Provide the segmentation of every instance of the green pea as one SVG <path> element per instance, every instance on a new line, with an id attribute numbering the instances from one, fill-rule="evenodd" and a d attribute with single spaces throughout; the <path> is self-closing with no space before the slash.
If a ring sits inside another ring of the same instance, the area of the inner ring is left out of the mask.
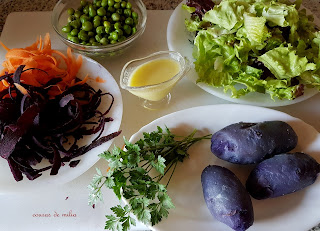
<path id="1" fill-rule="evenodd" d="M 88 34 L 89 37 L 94 37 L 95 35 L 96 34 L 92 31 L 89 31 Z"/>
<path id="2" fill-rule="evenodd" d="M 102 38 L 102 36 L 98 34 L 95 36 L 95 40 L 98 42 L 100 42 L 100 41 Z"/>
<path id="3" fill-rule="evenodd" d="M 101 20 L 93 20 L 93 27 L 96 28 L 101 25 Z"/>
<path id="4" fill-rule="evenodd" d="M 116 3 L 121 2 L 121 0 L 114 0 Z"/>
<path id="5" fill-rule="evenodd" d="M 98 7 L 101 7 L 101 1 L 97 1 L 95 5 Z"/>
<path id="6" fill-rule="evenodd" d="M 110 33 L 110 36 L 112 40 L 118 40 L 119 35 L 118 35 L 117 31 L 114 31 Z"/>
<path id="7" fill-rule="evenodd" d="M 118 33 L 118 36 L 122 36 L 123 34 L 123 30 L 119 29 L 114 30 Z"/>
<path id="8" fill-rule="evenodd" d="M 80 11 L 76 11 L 74 14 L 74 15 L 76 18 L 80 18 L 82 14 Z"/>
<path id="9" fill-rule="evenodd" d="M 131 13 L 131 9 L 124 9 L 124 11 L 123 12 L 126 17 L 130 17 L 132 12 Z"/>
<path id="10" fill-rule="evenodd" d="M 73 15 L 75 11 L 73 8 L 69 8 L 67 11 L 67 12 L 69 15 Z"/>
<path id="11" fill-rule="evenodd" d="M 95 6 L 90 5 L 89 8 L 89 16 L 92 17 L 96 16 L 96 12 L 97 13 L 94 7 Z"/>
<path id="12" fill-rule="evenodd" d="M 70 40 L 70 38 L 74 37 L 69 33 L 67 35 L 67 39 Z"/>
<path id="13" fill-rule="evenodd" d="M 74 19 L 75 21 L 75 17 L 72 15 L 73 16 L 69 16 L 67 20 L 68 22 L 69 23 L 73 21 Z"/>
<path id="14" fill-rule="evenodd" d="M 111 26 L 107 26 L 109 27 L 105 27 L 105 33 L 109 34 L 112 30 Z"/>
<path id="15" fill-rule="evenodd" d="M 124 14 L 123 13 L 123 10 L 121 9 L 117 9 L 116 12 L 117 13 L 120 15 Z"/>
<path id="16" fill-rule="evenodd" d="M 111 16 L 112 20 L 115 21 L 119 21 L 120 19 L 120 15 L 117 13 L 113 13 Z"/>
<path id="17" fill-rule="evenodd" d="M 127 2 L 123 1 L 121 1 L 120 6 L 121 4 L 121 8 L 126 8 Z"/>
<path id="18" fill-rule="evenodd" d="M 119 9 L 120 7 L 120 3 L 118 2 L 116 3 L 115 3 L 113 7 L 116 9 Z"/>
<path id="19" fill-rule="evenodd" d="M 114 4 L 114 0 L 108 0 L 108 6 L 113 6 Z"/>
<path id="20" fill-rule="evenodd" d="M 105 31 L 105 27 L 103 26 L 98 26 L 96 29 L 96 33 L 99 34 L 103 34 Z"/>
<path id="21" fill-rule="evenodd" d="M 125 24 L 123 27 L 124 32 L 128 35 L 131 35 L 132 31 L 131 25 L 130 27 L 129 25 Z"/>
<path id="22" fill-rule="evenodd" d="M 108 0 L 102 0 L 101 2 L 101 6 L 104 7 L 106 7 L 108 4 Z"/>
<path id="23" fill-rule="evenodd" d="M 94 41 L 96 42 L 92 42 L 92 46 L 99 46 L 100 44 L 101 43 Z"/>
<path id="24" fill-rule="evenodd" d="M 117 40 L 112 40 L 111 39 L 110 44 L 114 44 L 117 43 Z"/>
<path id="25" fill-rule="evenodd" d="M 91 31 L 93 28 L 93 26 L 91 22 L 89 21 L 87 21 L 82 24 L 82 29 L 85 31 Z"/>
<path id="26" fill-rule="evenodd" d="M 114 29 L 116 30 L 121 28 L 121 23 L 120 22 L 116 22 L 114 25 Z"/>
<path id="27" fill-rule="evenodd" d="M 100 41 L 101 44 L 103 45 L 107 45 L 109 41 L 108 40 L 107 38 L 103 37 Z"/>
<path id="28" fill-rule="evenodd" d="M 84 41 L 80 42 L 81 45 L 85 45 L 88 44 Z"/>
<path id="29" fill-rule="evenodd" d="M 85 41 L 89 40 L 89 36 L 88 33 L 85 32 L 87 31 L 81 30 L 80 31 L 78 34 L 78 38 L 83 41 Z"/>
<path id="30" fill-rule="evenodd" d="M 79 32 L 79 30 L 75 28 L 76 29 L 74 29 L 69 33 L 73 36 L 77 36 L 77 35 Z"/>
<path id="31" fill-rule="evenodd" d="M 108 10 L 110 13 L 114 13 L 115 12 L 115 8 L 113 6 L 109 6 L 108 9 Z"/>
<path id="32" fill-rule="evenodd" d="M 133 27 L 132 30 L 132 34 L 135 34 L 137 30 L 136 27 Z"/>
<path id="33" fill-rule="evenodd" d="M 71 32 L 72 28 L 70 25 L 66 25 L 68 26 L 64 26 L 62 29 L 62 32 L 67 33 Z"/>
<path id="34" fill-rule="evenodd" d="M 92 45 L 93 42 L 96 42 L 95 38 L 93 37 L 92 36 L 89 40 L 89 41 Z"/>
<path id="35" fill-rule="evenodd" d="M 129 1 L 126 5 L 127 10 L 128 9 L 131 9 L 132 7 L 132 5 Z"/>
<path id="36" fill-rule="evenodd" d="M 106 11 L 104 7 L 100 7 L 97 11 L 97 14 L 100 16 L 105 16 L 106 15 Z"/>
<path id="37" fill-rule="evenodd" d="M 82 15 L 80 18 L 80 20 L 82 24 L 86 21 L 89 21 L 91 19 L 86 15 Z"/>
<path id="38" fill-rule="evenodd" d="M 93 4 L 94 4 L 98 3 L 96 2 L 100 0 L 93 0 Z"/>
<path id="39" fill-rule="evenodd" d="M 79 43 L 80 42 L 78 38 L 76 37 L 70 37 L 69 40 L 75 43 Z"/>
<path id="40" fill-rule="evenodd" d="M 136 12 L 132 12 L 132 17 L 133 19 L 137 19 L 138 18 L 138 14 Z"/>
<path id="41" fill-rule="evenodd" d="M 80 3 L 81 6 L 86 6 L 87 5 L 87 1 L 85 0 L 81 0 Z"/>
<path id="42" fill-rule="evenodd" d="M 92 46 L 93 45 L 89 42 L 85 44 L 88 46 Z"/>
<path id="43" fill-rule="evenodd" d="M 70 25 L 74 28 L 80 28 L 81 24 L 81 21 L 79 20 L 74 20 L 70 22 Z"/>
<path id="44" fill-rule="evenodd" d="M 83 9 L 83 13 L 87 15 L 89 14 L 89 5 L 86 5 Z"/>
<path id="45" fill-rule="evenodd" d="M 126 38 L 125 36 L 121 36 L 118 40 L 118 42 L 121 42 L 127 39 Z"/>
<path id="46" fill-rule="evenodd" d="M 104 24 L 105 29 L 105 33 L 109 34 L 111 32 L 112 28 L 111 27 L 111 23 L 107 21 L 105 21 Z"/>
<path id="47" fill-rule="evenodd" d="M 133 19 L 134 22 L 133 25 L 137 25 L 138 23 L 138 19 Z"/>
<path id="48" fill-rule="evenodd" d="M 94 20 L 101 21 L 103 19 L 98 15 L 97 15 L 92 19 Z"/>
<path id="49" fill-rule="evenodd" d="M 134 21 L 133 20 L 131 17 L 128 17 L 127 19 L 126 17 L 125 24 L 132 25 L 133 25 Z"/>
<path id="50" fill-rule="evenodd" d="M 103 23 L 104 27 L 112 26 L 110 25 L 112 24 L 108 21 L 104 21 Z"/>

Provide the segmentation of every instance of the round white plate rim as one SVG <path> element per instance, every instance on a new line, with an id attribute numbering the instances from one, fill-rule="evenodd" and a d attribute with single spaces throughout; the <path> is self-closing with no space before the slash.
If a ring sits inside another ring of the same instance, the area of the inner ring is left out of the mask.
<path id="1" fill-rule="evenodd" d="M 215 96 L 228 101 L 241 104 L 247 104 L 257 106 L 272 107 L 276 107 L 290 105 L 302 102 L 316 95 L 319 91 L 315 89 L 310 88 L 306 88 L 304 95 L 297 98 L 293 100 L 283 100 L 275 99 L 274 101 L 271 99 L 269 94 L 256 93 L 256 92 L 248 94 L 239 98 L 231 98 L 231 92 L 225 93 L 222 87 L 218 88 L 213 87 L 208 85 L 204 83 L 195 83 L 198 77 L 194 67 L 193 67 L 187 75 L 188 79 L 205 91 Z M 187 44 L 187 38 L 181 39 L 184 36 L 190 34 L 186 30 L 184 24 L 184 19 L 183 15 L 187 15 L 189 14 L 180 7 L 186 2 L 184 0 L 175 8 L 171 16 L 170 16 L 167 28 L 167 43 L 169 50 L 175 51 L 179 52 L 190 60 L 194 60 L 190 51 L 191 46 Z M 320 20 L 316 17 L 314 17 L 314 20 L 317 25 L 320 25 Z M 311 12 L 306 7 L 307 13 Z M 182 50 L 181 44 L 183 44 L 183 48 Z M 181 31 L 183 28 L 183 32 Z"/>
<path id="2" fill-rule="evenodd" d="M 219 111 L 225 115 L 229 116 L 226 112 L 230 111 L 234 112 L 239 110 L 244 111 L 248 111 L 257 113 L 262 115 L 267 118 L 269 113 L 273 117 L 286 121 L 290 124 L 295 124 L 294 126 L 300 127 L 300 126 L 313 135 L 315 134 L 314 141 L 310 143 L 309 150 L 315 151 L 320 152 L 320 148 L 319 144 L 317 145 L 320 141 L 320 135 L 317 130 L 308 124 L 297 118 L 291 116 L 283 112 L 277 111 L 277 110 L 250 105 L 232 104 L 220 104 L 218 105 L 211 105 L 195 107 L 175 112 L 172 113 L 159 118 L 144 126 L 137 132 L 131 136 L 129 140 L 131 143 L 135 141 L 141 137 L 143 132 L 149 132 L 155 130 L 157 126 L 165 125 L 165 121 L 169 120 L 171 124 L 175 122 L 171 121 L 175 118 L 180 118 L 177 122 L 177 124 L 183 124 L 186 117 L 184 117 L 196 112 L 197 117 L 201 120 L 202 113 L 209 112 L 214 112 Z M 168 219 L 164 219 L 164 220 L 159 224 L 149 228 L 156 231 L 161 231 L 168 230 L 168 229 L 175 218 L 177 222 L 175 224 L 179 222 L 185 222 L 184 218 L 175 214 L 174 217 L 170 217 L 170 213 Z M 186 231 L 191 231 L 198 227 L 200 223 L 195 221 L 191 219 L 188 224 L 189 229 L 183 229 Z M 253 227 L 257 226 L 259 228 L 254 230 L 259 230 L 267 231 L 268 229 L 264 224 L 260 222 L 261 223 L 255 224 L 255 222 Z M 310 228 L 317 223 L 313 223 L 315 224 L 306 225 L 305 229 Z M 200 229 L 204 231 L 209 230 L 213 230 L 211 225 L 209 229 Z M 319 192 L 319 178 L 317 182 L 317 189 Z M 216 229 L 219 230 L 225 230 L 226 226 L 222 225 L 223 229 Z M 320 213 L 318 213 L 319 218 L 316 222 L 320 222 Z M 297 228 L 292 230 L 300 231 L 301 229 Z M 278 223 L 276 217 L 274 222 Z M 260 118 L 254 119 L 260 121 Z M 169 218 L 170 218 L 169 224 L 167 223 Z M 230 115 L 236 117 L 238 115 Z M 220 228 L 221 224 L 217 224 Z M 318 162 L 320 160 L 317 156 Z M 201 224 L 205 226 L 208 224 Z M 313 189 L 309 190 L 312 191 L 315 187 Z M 271 225 L 275 225 L 274 223 Z"/>
<path id="3" fill-rule="evenodd" d="M 43 175 L 32 181 L 30 181 L 24 176 L 23 180 L 19 182 L 15 181 L 5 160 L 1 158 L 1 164 L 6 171 L 5 176 L 10 178 L 3 179 L 3 187 L 1 187 L 0 192 L 7 193 L 12 193 L 37 190 L 44 187 L 50 187 L 54 185 L 61 185 L 69 182 L 79 177 L 94 165 L 99 159 L 98 154 L 108 149 L 112 144 L 114 139 L 113 139 L 93 149 L 81 156 L 73 160 L 81 160 L 77 166 L 73 168 L 69 167 L 68 163 L 60 169 L 58 174 L 54 176 L 49 175 L 50 170 L 43 173 Z M 96 61 L 86 56 L 82 55 L 82 64 L 77 75 L 80 79 L 84 78 L 88 73 L 91 78 L 86 82 L 96 90 L 100 88 L 104 92 L 108 91 L 112 94 L 115 100 L 113 105 L 108 115 L 114 119 L 114 120 L 105 124 L 106 128 L 102 134 L 105 135 L 118 131 L 121 124 L 123 112 L 123 105 L 121 91 L 116 81 L 106 68 Z M 99 76 L 105 83 L 101 83 L 94 78 Z M 92 139 L 98 134 L 86 137 Z M 99 107 L 106 109 L 102 104 Z M 76 56 L 80 54 L 72 54 Z M 0 178 L 0 185 L 1 183 L 1 176 Z"/>

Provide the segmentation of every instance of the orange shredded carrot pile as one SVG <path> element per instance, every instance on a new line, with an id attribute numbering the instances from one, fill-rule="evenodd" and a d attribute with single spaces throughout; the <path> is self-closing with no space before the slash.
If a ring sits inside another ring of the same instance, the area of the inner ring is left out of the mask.
<path id="1" fill-rule="evenodd" d="M 26 71 L 21 74 L 21 82 L 33 86 L 40 87 L 44 85 L 53 78 L 60 78 L 63 80 L 50 88 L 49 94 L 53 97 L 61 93 L 68 87 L 78 84 L 82 84 L 87 81 L 88 77 L 81 81 L 76 83 L 76 76 L 82 64 L 82 57 L 80 54 L 76 59 L 73 55 L 71 48 L 67 48 L 67 55 L 65 55 L 59 51 L 51 48 L 51 42 L 49 33 L 48 32 L 42 40 L 41 35 L 34 44 L 25 48 L 16 48 L 10 49 L 7 47 L 0 41 L 0 45 L 2 45 L 7 52 L 5 57 L 6 59 L 1 65 L 5 68 L 0 71 L 0 77 L 6 73 L 14 73 L 20 65 L 25 65 L 24 70 L 31 68 L 38 68 Z M 5 80 L 0 82 L 0 92 L 10 86 Z"/>

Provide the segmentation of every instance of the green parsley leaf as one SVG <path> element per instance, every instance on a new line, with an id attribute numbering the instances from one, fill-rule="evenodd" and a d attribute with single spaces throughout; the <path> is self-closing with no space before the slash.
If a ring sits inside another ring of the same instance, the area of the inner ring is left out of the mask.
<path id="1" fill-rule="evenodd" d="M 98 169 L 89 186 L 89 204 L 92 205 L 103 199 L 101 189 L 104 186 L 113 190 L 119 200 L 123 197 L 129 201 L 129 204 L 122 207 L 119 205 L 111 208 L 114 215 L 106 215 L 107 220 L 105 224 L 105 228 L 113 231 L 128 231 L 132 225 L 136 225 L 135 219 L 129 215 L 134 214 L 141 223 L 154 225 L 158 223 L 164 218 L 168 217 L 170 209 L 175 208 L 167 192 L 167 187 L 176 168 L 178 162 L 183 162 L 184 158 L 189 156 L 187 151 L 191 145 L 201 140 L 211 138 L 211 134 L 202 137 L 194 138 L 196 130 L 184 138 L 174 135 L 166 126 L 164 130 L 159 125 L 155 131 L 148 133 L 143 133 L 143 137 L 133 144 L 124 138 L 125 148 L 114 147 L 111 151 L 107 151 L 99 155 L 99 157 L 108 161 L 109 169 L 105 175 Z M 164 177 L 167 173 L 171 174 L 166 184 L 162 184 Z"/>

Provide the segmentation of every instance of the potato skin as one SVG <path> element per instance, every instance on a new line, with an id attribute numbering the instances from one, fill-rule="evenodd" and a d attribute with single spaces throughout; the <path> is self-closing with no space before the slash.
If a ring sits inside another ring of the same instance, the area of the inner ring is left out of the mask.
<path id="1" fill-rule="evenodd" d="M 256 199 L 264 199 L 277 197 L 295 192 L 304 188 L 314 183 L 320 170 L 319 164 L 310 156 L 304 153 L 298 152 L 291 154 L 283 154 L 277 155 L 260 163 L 253 169 L 248 178 L 246 183 L 246 187 L 251 196 Z"/>
<path id="2" fill-rule="evenodd" d="M 230 125 L 213 134 L 211 141 L 211 150 L 213 154 L 222 159 L 232 163 L 241 164 L 253 164 L 258 163 L 267 158 L 277 154 L 288 152 L 296 147 L 298 140 L 297 134 L 290 125 L 282 121 L 266 121 L 259 123 L 247 123 L 241 122 Z"/>
<path id="3" fill-rule="evenodd" d="M 219 221 L 227 225 L 233 229 L 237 231 L 243 231 L 247 229 L 252 225 L 254 220 L 254 216 L 252 204 L 250 196 L 240 181 L 235 174 L 226 168 L 220 166 L 212 165 L 208 165 L 203 171 L 201 177 L 202 186 L 204 198 L 207 206 L 211 214 Z"/>

